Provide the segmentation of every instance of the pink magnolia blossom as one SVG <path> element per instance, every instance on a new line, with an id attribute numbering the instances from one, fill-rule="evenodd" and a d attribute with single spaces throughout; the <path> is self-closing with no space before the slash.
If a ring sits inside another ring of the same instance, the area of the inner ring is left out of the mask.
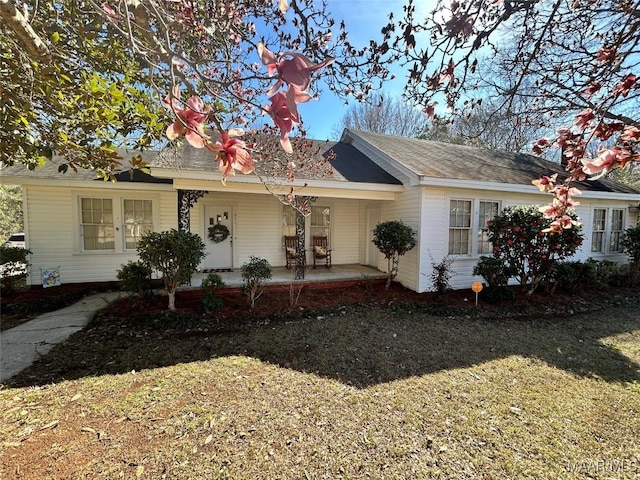
<path id="1" fill-rule="evenodd" d="M 558 217 L 553 221 L 548 228 L 541 231 L 544 233 L 561 233 L 563 229 L 570 229 L 575 225 L 579 225 L 579 222 L 575 221 L 570 216 L 565 214 Z"/>
<path id="2" fill-rule="evenodd" d="M 335 59 L 329 58 L 320 63 L 314 63 L 305 56 L 301 54 L 293 52 L 286 52 L 277 56 L 267 48 L 260 41 L 257 47 L 259 56 L 266 67 L 270 76 L 277 72 L 278 76 L 277 82 L 267 91 L 267 95 L 273 95 L 285 82 L 289 87 L 289 89 L 295 89 L 302 92 L 309 87 L 312 73 L 332 63 Z M 295 96 L 295 92 L 291 95 Z"/>
<path id="3" fill-rule="evenodd" d="M 166 96 L 164 100 L 165 105 L 177 116 L 176 120 L 167 128 L 166 132 L 167 138 L 173 141 L 184 134 L 186 139 L 194 148 L 203 148 L 209 138 L 204 131 L 204 124 L 211 110 L 209 106 L 205 108 L 204 103 L 200 97 L 194 96 L 190 97 L 187 101 L 186 108 L 182 108 L 179 101 L 180 97 L 180 90 L 177 86 L 173 88 L 173 93 Z"/>
<path id="4" fill-rule="evenodd" d="M 434 119 L 435 115 L 435 107 L 437 106 L 438 102 L 433 102 L 424 107 L 422 111 L 427 115 L 429 119 Z"/>
<path id="5" fill-rule="evenodd" d="M 622 140 L 626 142 L 640 142 L 640 130 L 638 127 L 627 125 L 624 129 L 624 131 L 620 138 Z"/>
<path id="6" fill-rule="evenodd" d="M 630 90 L 635 85 L 637 80 L 637 76 L 632 74 L 627 74 L 623 79 L 613 90 L 613 93 L 617 95 L 618 94 L 626 97 Z"/>
<path id="7" fill-rule="evenodd" d="M 550 139 L 546 137 L 545 137 L 538 139 L 535 143 L 532 149 L 533 153 L 537 155 L 542 155 L 543 153 L 543 149 L 549 146 L 550 144 Z"/>
<path id="8" fill-rule="evenodd" d="M 574 124 L 580 128 L 584 129 L 591 123 L 594 118 L 595 120 L 595 115 L 593 111 L 589 108 L 587 108 L 575 116 L 575 120 Z"/>
<path id="9" fill-rule="evenodd" d="M 235 175 L 235 169 L 246 174 L 252 173 L 255 169 L 255 164 L 248 151 L 246 150 L 247 146 L 245 142 L 236 138 L 244 134 L 243 129 L 232 129 L 221 133 L 220 138 L 215 144 L 210 142 L 206 144 L 206 148 L 211 151 L 216 153 L 216 158 L 219 162 L 219 169 L 222 174 L 222 181 L 224 185 L 227 175 Z"/>
<path id="10" fill-rule="evenodd" d="M 599 150 L 598 155 L 595 159 L 583 159 L 583 172 L 588 175 L 592 175 L 592 180 L 597 179 L 604 175 L 618 166 L 624 166 L 631 158 L 631 153 L 627 150 L 615 146 L 611 148 L 605 148 L 601 147 Z"/>
<path id="11" fill-rule="evenodd" d="M 542 176 L 537 180 L 533 180 L 531 183 L 537 187 L 540 191 L 545 192 L 549 192 L 555 188 L 556 180 L 558 175 L 557 173 L 550 176 Z"/>
<path id="12" fill-rule="evenodd" d="M 268 113 L 272 118 L 275 124 L 280 130 L 281 134 L 280 138 L 280 142 L 284 150 L 288 153 L 294 152 L 287 134 L 292 130 L 294 125 L 299 123 L 299 117 L 294 103 L 294 108 L 292 111 L 286 97 L 282 92 L 279 92 L 270 98 L 271 105 L 263 107 L 264 111 Z"/>
<path id="13" fill-rule="evenodd" d="M 604 63 L 611 63 L 615 58 L 615 53 L 616 53 L 615 49 L 602 48 L 597 54 L 596 60 L 599 62 Z"/>
<path id="14" fill-rule="evenodd" d="M 589 85 L 583 92 L 584 93 L 590 96 L 591 96 L 599 92 L 602 87 L 601 83 L 595 81 L 591 81 Z"/>

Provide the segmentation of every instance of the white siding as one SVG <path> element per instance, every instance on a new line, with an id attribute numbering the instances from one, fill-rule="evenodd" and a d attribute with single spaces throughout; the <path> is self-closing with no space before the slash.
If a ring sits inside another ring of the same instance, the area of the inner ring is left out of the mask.
<path id="1" fill-rule="evenodd" d="M 401 220 L 407 225 L 413 228 L 417 233 L 417 243 L 416 247 L 408 252 L 400 258 L 399 263 L 398 273 L 396 280 L 406 287 L 414 290 L 418 290 L 420 279 L 419 264 L 419 260 L 421 253 L 421 245 L 423 233 L 420 228 L 421 214 L 423 206 L 422 197 L 422 191 L 421 187 L 407 187 L 404 192 L 397 195 L 395 202 L 384 202 L 382 208 L 382 221 Z M 387 260 L 381 257 L 381 262 L 378 268 L 383 271 L 387 271 Z"/>
<path id="2" fill-rule="evenodd" d="M 65 188 L 38 186 L 26 186 L 26 232 L 28 236 L 29 248 L 33 253 L 30 257 L 31 264 L 29 284 L 40 284 L 40 268 L 61 266 L 61 279 L 63 283 L 75 283 L 109 281 L 115 280 L 117 269 L 129 260 L 134 260 L 138 257 L 135 252 L 103 252 L 95 253 L 81 252 L 79 241 L 79 224 L 77 208 L 78 196 L 123 198 L 139 197 L 150 198 L 154 201 L 154 210 L 158 219 L 156 228 L 164 228 L 170 218 L 176 216 L 175 192 L 167 189 L 163 192 L 146 190 L 142 191 L 132 190 L 89 188 Z M 174 213 L 169 212 L 165 215 L 160 215 L 161 204 L 173 206 Z M 115 235 L 122 233 L 120 228 Z"/>
<path id="3" fill-rule="evenodd" d="M 419 269 L 420 273 L 417 291 L 421 292 L 433 290 L 431 283 L 432 261 L 440 262 L 448 253 L 449 199 L 472 199 L 474 216 L 478 210 L 478 201 L 501 201 L 501 207 L 520 205 L 540 205 L 547 201 L 551 201 L 551 196 L 530 195 L 507 192 L 434 187 L 423 187 L 423 205 L 421 219 L 421 239 Z M 583 224 L 584 241 L 582 247 L 571 260 L 585 260 L 591 257 L 600 260 L 608 260 L 625 264 L 627 256 L 619 254 L 590 254 L 593 208 L 619 208 L 625 210 L 626 222 L 625 228 L 632 226 L 634 219 L 629 216 L 629 201 L 585 199 L 579 198 L 581 205 L 575 210 Z M 483 280 L 473 276 L 472 271 L 481 256 L 474 252 L 468 256 L 450 256 L 454 260 L 451 269 L 453 275 L 450 282 L 453 289 L 468 289 L 474 281 Z M 474 228 L 473 235 L 478 232 Z"/>

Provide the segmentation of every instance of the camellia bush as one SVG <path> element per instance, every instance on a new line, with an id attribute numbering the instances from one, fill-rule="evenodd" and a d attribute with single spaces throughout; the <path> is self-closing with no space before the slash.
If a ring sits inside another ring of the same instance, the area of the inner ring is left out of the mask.
<path id="1" fill-rule="evenodd" d="M 197 234 L 173 229 L 165 232 L 148 232 L 144 234 L 138 244 L 137 250 L 141 260 L 145 263 L 161 273 L 169 300 L 168 307 L 171 311 L 175 310 L 175 293 L 178 286 L 182 283 L 188 282 L 202 259 L 207 254 L 204 252 L 205 246 L 201 238 Z"/>
<path id="2" fill-rule="evenodd" d="M 415 247 L 416 243 L 416 231 L 411 227 L 406 225 L 401 221 L 388 221 L 377 224 L 373 232 L 373 242 L 380 252 L 384 254 L 388 262 L 386 289 L 388 289 L 393 279 L 397 276 L 399 261 L 399 257 Z"/>
<path id="3" fill-rule="evenodd" d="M 536 206 L 511 206 L 505 208 L 491 221 L 487 223 L 488 237 L 493 246 L 494 257 L 503 260 L 508 270 L 512 272 L 522 287 L 528 294 L 533 293 L 540 284 L 553 270 L 557 262 L 572 257 L 583 242 L 581 227 L 573 215 L 571 228 L 562 229 L 558 233 L 550 228 L 552 220 L 544 215 L 540 208 Z"/>

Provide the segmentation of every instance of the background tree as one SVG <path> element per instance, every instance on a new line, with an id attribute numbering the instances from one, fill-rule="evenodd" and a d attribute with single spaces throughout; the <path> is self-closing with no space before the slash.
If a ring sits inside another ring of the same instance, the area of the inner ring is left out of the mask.
<path id="1" fill-rule="evenodd" d="M 384 254 L 388 262 L 387 272 L 388 276 L 385 289 L 389 289 L 392 281 L 398 274 L 399 257 L 415 247 L 416 243 L 416 231 L 411 227 L 406 225 L 401 221 L 388 221 L 377 224 L 373 232 L 373 242 L 380 252 Z"/>
<path id="2" fill-rule="evenodd" d="M 253 145 L 239 142 L 236 127 L 254 124 L 253 120 L 269 113 L 285 145 L 288 133 L 302 121 L 297 107 L 318 93 L 310 82 L 311 74 L 323 67 L 325 85 L 342 95 L 360 98 L 379 86 L 388 72 L 382 64 L 371 70 L 364 53 L 372 48 L 357 49 L 348 41 L 346 24 L 336 25 L 323 4 L 309 0 L 282 0 L 242 0 L 225 4 L 216 1 L 182 2 L 116 0 L 101 2 L 78 0 L 40 4 L 18 0 L 3 0 L 0 4 L 0 45 L 4 68 L 0 70 L 3 130 L 0 139 L 1 163 L 23 162 L 34 167 L 57 153 L 68 161 L 67 167 L 93 167 L 103 176 L 110 176 L 125 164 L 121 147 L 140 149 L 163 146 L 165 131 L 172 141 L 185 137 L 201 148 L 207 145 L 213 148 L 212 161 L 219 162 L 226 176 L 234 167 L 248 174 Z M 139 157 L 133 157 L 133 168 L 145 168 Z M 283 154 L 278 157 L 283 164 L 292 162 Z M 206 127 L 215 132 L 210 139 L 204 132 Z M 187 93 L 184 98 L 174 86 Z"/>
<path id="3" fill-rule="evenodd" d="M 23 218 L 21 186 L 0 184 L 0 244 L 4 244 L 10 235 L 14 233 L 23 231 Z"/>
<path id="4" fill-rule="evenodd" d="M 406 137 L 418 137 L 427 128 L 428 120 L 419 108 L 404 100 L 392 97 L 386 97 L 381 93 L 375 92 L 365 102 L 355 103 L 348 107 L 341 120 L 332 129 L 332 138 L 339 139 L 344 128 L 348 128 L 376 133 Z"/>
<path id="5" fill-rule="evenodd" d="M 544 190 L 555 194 L 554 208 L 547 213 L 554 221 L 555 232 L 570 224 L 573 191 L 567 187 L 573 180 L 600 176 L 614 169 L 639 160 L 640 124 L 638 101 L 640 97 L 637 76 L 640 65 L 640 4 L 636 1 L 605 0 L 601 2 L 565 1 L 484 0 L 471 2 L 441 0 L 426 18 L 417 18 L 414 0 L 408 0 L 400 20 L 389 14 L 389 21 L 382 29 L 382 39 L 376 43 L 377 54 L 370 57 L 371 62 L 400 61 L 409 71 L 404 95 L 422 105 L 427 116 L 436 118 L 446 111 L 455 113 L 476 106 L 479 100 L 476 90 L 482 82 L 477 74 L 479 64 L 489 55 L 500 55 L 497 60 L 513 79 L 503 92 L 506 111 L 510 111 L 517 96 L 532 100 L 531 116 L 559 128 L 551 138 L 540 139 L 534 146 L 534 153 L 542 154 L 549 145 L 562 148 L 568 161 L 566 179 L 543 181 Z M 599 149 L 595 157 L 589 157 L 586 146 L 594 140 L 615 142 L 612 147 Z M 573 125 L 567 125 L 567 117 L 572 117 Z M 513 43 L 505 42 L 504 38 L 513 38 Z M 447 110 L 437 108 L 440 101 Z"/>

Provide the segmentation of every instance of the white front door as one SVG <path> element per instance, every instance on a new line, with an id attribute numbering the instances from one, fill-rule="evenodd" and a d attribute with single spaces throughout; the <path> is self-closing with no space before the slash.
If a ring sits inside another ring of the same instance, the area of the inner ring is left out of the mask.
<path id="1" fill-rule="evenodd" d="M 204 205 L 204 223 L 203 240 L 206 246 L 205 251 L 207 254 L 202 263 L 202 269 L 229 269 L 233 268 L 233 215 L 231 205 Z M 230 233 L 228 237 L 222 240 L 215 241 L 209 238 L 209 227 L 216 225 L 218 223 L 225 225 Z"/>

